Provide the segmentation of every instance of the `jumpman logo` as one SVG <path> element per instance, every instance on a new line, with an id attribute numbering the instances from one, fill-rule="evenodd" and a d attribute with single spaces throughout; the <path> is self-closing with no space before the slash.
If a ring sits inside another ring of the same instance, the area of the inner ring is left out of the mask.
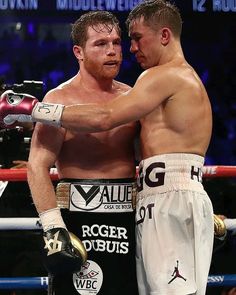
<path id="1" fill-rule="evenodd" d="M 185 279 L 182 275 L 181 276 L 178 268 L 178 264 L 179 262 L 177 259 L 177 264 L 175 268 L 174 269 L 174 270 L 172 274 L 173 278 L 167 283 L 169 284 L 177 278 L 180 278 L 186 281 L 186 277 Z"/>
<path id="2" fill-rule="evenodd" d="M 49 239 L 49 240 L 45 237 L 44 236 L 45 245 L 44 249 L 48 249 L 48 251 L 47 256 L 48 256 L 55 253 L 60 252 L 62 248 L 62 242 L 59 240 L 58 239 L 59 232 L 60 231 L 56 232 L 53 239 Z"/>

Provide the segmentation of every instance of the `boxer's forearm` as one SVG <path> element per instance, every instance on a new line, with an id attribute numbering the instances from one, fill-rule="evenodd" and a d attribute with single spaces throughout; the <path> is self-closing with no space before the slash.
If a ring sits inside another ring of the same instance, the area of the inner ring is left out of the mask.
<path id="1" fill-rule="evenodd" d="M 13 98 L 18 95 L 14 93 L 6 93 L 1 96 L 0 105 L 0 124 L 4 127 L 13 128 L 17 123 L 15 122 L 39 122 L 47 125 L 51 125 L 57 127 L 63 127 L 72 130 L 82 132 L 97 132 L 109 130 L 119 125 L 134 121 L 143 115 L 143 107 L 134 107 L 132 97 L 131 98 L 132 103 L 126 104 L 126 96 L 114 102 L 114 100 L 108 102 L 104 104 L 79 104 L 67 106 L 61 104 L 57 104 L 49 102 L 39 102 L 36 98 L 23 94 L 19 97 L 20 101 L 15 102 Z M 8 103 L 9 99 L 11 99 L 13 103 Z"/>
<path id="2" fill-rule="evenodd" d="M 49 173 L 47 169 L 40 169 L 38 166 L 37 169 L 33 169 L 29 163 L 28 166 L 28 181 L 33 200 L 35 206 L 38 213 L 41 213 L 50 209 L 57 207 L 56 198 L 54 189 Z"/>
<path id="3" fill-rule="evenodd" d="M 153 105 L 148 104 L 141 99 L 136 102 L 135 98 L 137 90 L 134 95 L 123 94 L 119 96 L 114 100 L 110 100 L 103 104 L 81 104 L 66 106 L 61 104 L 57 104 L 49 102 L 40 102 L 34 97 L 25 94 L 5 93 L 1 96 L 0 103 L 0 125 L 5 128 L 14 128 L 18 122 L 39 122 L 47 125 L 51 125 L 57 127 L 63 127 L 72 130 L 82 132 L 97 132 L 109 130 L 117 126 L 130 122 L 139 120 L 143 116 L 152 110 Z M 18 100 L 16 102 L 16 96 Z"/>
<path id="4" fill-rule="evenodd" d="M 94 132 L 105 131 L 111 129 L 115 127 L 114 123 L 112 121 L 112 110 L 105 105 L 91 104 L 87 105 L 76 105 L 66 106 L 62 112 L 61 121 L 61 126 L 67 129 L 83 132 Z"/>

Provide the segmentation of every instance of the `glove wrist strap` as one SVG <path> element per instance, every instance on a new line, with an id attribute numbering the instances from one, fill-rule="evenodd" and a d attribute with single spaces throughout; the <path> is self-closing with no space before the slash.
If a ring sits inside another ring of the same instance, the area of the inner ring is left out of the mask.
<path id="1" fill-rule="evenodd" d="M 236 232 L 236 220 L 235 218 L 231 219 L 228 218 L 224 219 L 224 224 L 225 222 L 226 229 L 231 231 Z"/>
<path id="2" fill-rule="evenodd" d="M 66 226 L 63 220 L 61 215 L 60 208 L 53 208 L 39 214 L 40 219 L 42 224 L 43 231 L 45 232 L 51 229 L 56 228 L 62 228 L 66 229 Z"/>
<path id="3" fill-rule="evenodd" d="M 61 118 L 64 107 L 64 105 L 58 104 L 48 103 L 38 102 L 33 109 L 32 114 L 33 121 L 40 122 L 45 123 L 43 124 L 51 125 L 57 127 L 61 127 Z"/>

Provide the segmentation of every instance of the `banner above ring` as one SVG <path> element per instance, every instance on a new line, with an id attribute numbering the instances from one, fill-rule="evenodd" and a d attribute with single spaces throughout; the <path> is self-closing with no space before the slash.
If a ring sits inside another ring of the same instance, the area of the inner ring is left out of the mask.
<path id="1" fill-rule="evenodd" d="M 142 0 L 52 0 L 48 1 L 42 0 L 0 0 L 0 13 L 2 12 L 6 13 L 31 11 L 32 12 L 38 12 L 42 14 L 48 13 L 52 14 L 58 12 L 64 13 L 67 12 L 84 12 L 94 10 L 105 10 L 115 12 L 123 12 L 132 10 L 139 2 L 142 2 Z M 187 0 L 189 1 L 176 0 L 175 2 L 182 12 L 192 12 L 204 14 L 205 13 L 235 13 L 236 11 L 236 0 Z"/>

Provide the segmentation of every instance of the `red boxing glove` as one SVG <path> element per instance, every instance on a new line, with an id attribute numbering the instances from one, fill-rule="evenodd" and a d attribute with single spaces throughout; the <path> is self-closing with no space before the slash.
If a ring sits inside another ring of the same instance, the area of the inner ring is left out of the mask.
<path id="1" fill-rule="evenodd" d="M 1 127 L 6 128 L 13 128 L 15 127 L 17 122 L 31 122 L 33 121 L 31 115 L 33 109 L 38 102 L 38 99 L 37 99 L 33 96 L 26 94 L 21 94 L 15 93 L 11 90 L 7 90 L 1 95 L 0 102 L 0 123 Z"/>

